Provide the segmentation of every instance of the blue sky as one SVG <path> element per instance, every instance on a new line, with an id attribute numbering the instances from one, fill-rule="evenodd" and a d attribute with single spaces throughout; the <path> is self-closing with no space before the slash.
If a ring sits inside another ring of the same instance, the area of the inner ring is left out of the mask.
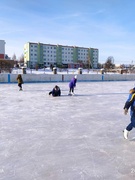
<path id="1" fill-rule="evenodd" d="M 99 62 L 104 63 L 110 55 L 114 57 L 114 63 L 135 63 L 135 1 L 133 0 L 128 1 L 128 0 L 78 0 L 26 0 L 21 1 L 17 0 L 0 0 L 0 39 L 5 40 L 6 44 L 5 48 L 6 54 L 12 57 L 14 52 L 18 58 L 23 54 L 23 47 L 25 43 L 30 42 L 38 42 L 50 44 L 58 44 L 74 46 L 88 47 L 99 48 Z"/>

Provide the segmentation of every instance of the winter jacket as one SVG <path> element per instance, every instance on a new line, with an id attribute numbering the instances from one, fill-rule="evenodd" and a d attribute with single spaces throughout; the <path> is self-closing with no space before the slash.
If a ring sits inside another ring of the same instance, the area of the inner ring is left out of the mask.
<path id="1" fill-rule="evenodd" d="M 54 88 L 53 89 L 53 90 L 49 92 L 49 95 L 53 94 L 51 95 L 53 96 L 61 96 L 61 91 L 59 87 L 58 86 Z"/>
<path id="2" fill-rule="evenodd" d="M 76 78 L 72 78 L 69 84 L 70 89 L 71 88 L 74 88 L 76 85 L 77 79 Z"/>
<path id="3" fill-rule="evenodd" d="M 17 78 L 18 84 L 23 84 L 23 80 L 21 75 L 19 74 Z"/>
<path id="4" fill-rule="evenodd" d="M 124 106 L 125 107 L 123 108 L 128 110 L 130 107 L 130 113 L 131 117 L 134 113 L 135 116 L 135 92 L 131 93 L 130 93 L 128 98 Z"/>

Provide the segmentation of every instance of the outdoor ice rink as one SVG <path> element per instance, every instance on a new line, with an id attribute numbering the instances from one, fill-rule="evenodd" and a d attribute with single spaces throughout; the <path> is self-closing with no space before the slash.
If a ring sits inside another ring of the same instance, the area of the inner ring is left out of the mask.
<path id="1" fill-rule="evenodd" d="M 129 90 L 134 87 L 135 83 L 134 81 L 117 81 L 115 82 L 77 82 L 77 86 L 75 90 L 75 96 L 67 96 L 69 88 L 68 87 L 68 82 L 60 83 L 47 83 L 23 84 L 23 92 L 19 91 L 17 84 L 0 84 L 0 180 L 135 180 L 135 129 L 132 130 L 129 136 L 129 140 L 125 140 L 123 137 L 123 129 L 127 126 L 130 121 L 129 113 L 126 117 L 123 113 L 123 107 L 128 96 Z M 49 91 L 57 84 L 61 89 L 62 93 L 62 97 L 52 97 L 48 95 Z"/>

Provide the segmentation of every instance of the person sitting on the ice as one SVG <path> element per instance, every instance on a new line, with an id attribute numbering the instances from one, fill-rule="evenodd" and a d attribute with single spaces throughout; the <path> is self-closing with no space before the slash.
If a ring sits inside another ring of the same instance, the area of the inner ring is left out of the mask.
<path id="1" fill-rule="evenodd" d="M 127 115 L 129 107 L 130 109 L 130 111 L 131 121 L 124 131 L 123 130 L 124 134 L 124 138 L 127 139 L 128 139 L 128 135 L 130 131 L 134 128 L 135 128 L 135 88 L 131 89 L 129 92 L 129 96 L 126 102 L 125 101 L 124 110 L 124 114 Z"/>
<path id="2" fill-rule="evenodd" d="M 51 95 L 55 97 L 57 96 L 61 96 L 61 91 L 59 87 L 59 86 L 56 85 L 53 89 L 53 90 L 49 92 L 49 95 Z"/>
<path id="3" fill-rule="evenodd" d="M 76 86 L 77 79 L 77 75 L 75 75 L 71 80 L 69 84 L 69 95 L 75 95 L 74 94 L 74 89 Z M 71 93 L 72 93 L 73 94 L 71 94 Z"/>

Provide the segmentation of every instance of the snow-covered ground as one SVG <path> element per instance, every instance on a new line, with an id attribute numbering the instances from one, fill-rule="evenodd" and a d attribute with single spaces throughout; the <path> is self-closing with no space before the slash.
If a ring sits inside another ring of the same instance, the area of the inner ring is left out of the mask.
<path id="1" fill-rule="evenodd" d="M 32 74 L 30 73 L 35 74 L 53 74 L 53 71 L 49 68 L 37 69 L 39 70 L 31 69 L 27 68 L 26 71 L 27 74 Z M 57 74 L 78 74 L 78 69 L 61 69 L 57 68 Z M 20 74 L 18 73 L 22 74 L 22 69 L 20 68 L 21 69 L 15 68 L 13 68 L 12 71 L 13 74 Z M 82 69 L 83 74 L 93 73 L 97 73 L 97 70 L 92 70 L 88 71 L 88 69 Z M 100 70 L 99 71 L 100 73 Z"/>
<path id="2" fill-rule="evenodd" d="M 28 74 L 54 74 L 52 70 L 49 68 L 34 70 L 36 69 L 28 69 L 27 67 L 26 72 Z M 78 69 L 70 69 L 72 68 L 68 69 L 61 69 L 57 68 L 57 74 L 78 74 L 80 70 Z M 97 73 L 101 74 L 101 70 L 99 69 L 89 69 L 91 70 L 85 69 L 81 69 L 82 73 L 85 74 L 97 74 Z M 22 74 L 23 72 L 21 68 L 20 69 L 16 68 L 13 68 L 11 73 L 14 74 Z M 113 74 L 115 73 L 109 72 L 106 73 L 109 74 Z M 121 74 L 117 72 L 117 73 L 114 74 Z"/>
<path id="3" fill-rule="evenodd" d="M 0 180 L 99 180 L 130 180 L 135 179 L 135 160 L 134 156 L 135 150 L 135 130 L 133 129 L 129 136 L 129 140 L 124 140 L 122 131 L 130 121 L 129 113 L 127 116 L 123 115 L 123 107 L 128 95 L 129 89 L 135 86 L 133 81 L 125 82 L 91 82 L 87 83 L 78 82 L 75 91 L 76 96 L 67 96 L 68 92 L 68 83 L 58 83 L 62 91 L 62 97 L 52 97 L 47 94 L 56 84 L 54 83 L 23 84 L 23 91 L 18 91 L 18 87 L 17 84 L 6 84 L 0 85 L 0 101 L 1 102 L 0 111 Z"/>

